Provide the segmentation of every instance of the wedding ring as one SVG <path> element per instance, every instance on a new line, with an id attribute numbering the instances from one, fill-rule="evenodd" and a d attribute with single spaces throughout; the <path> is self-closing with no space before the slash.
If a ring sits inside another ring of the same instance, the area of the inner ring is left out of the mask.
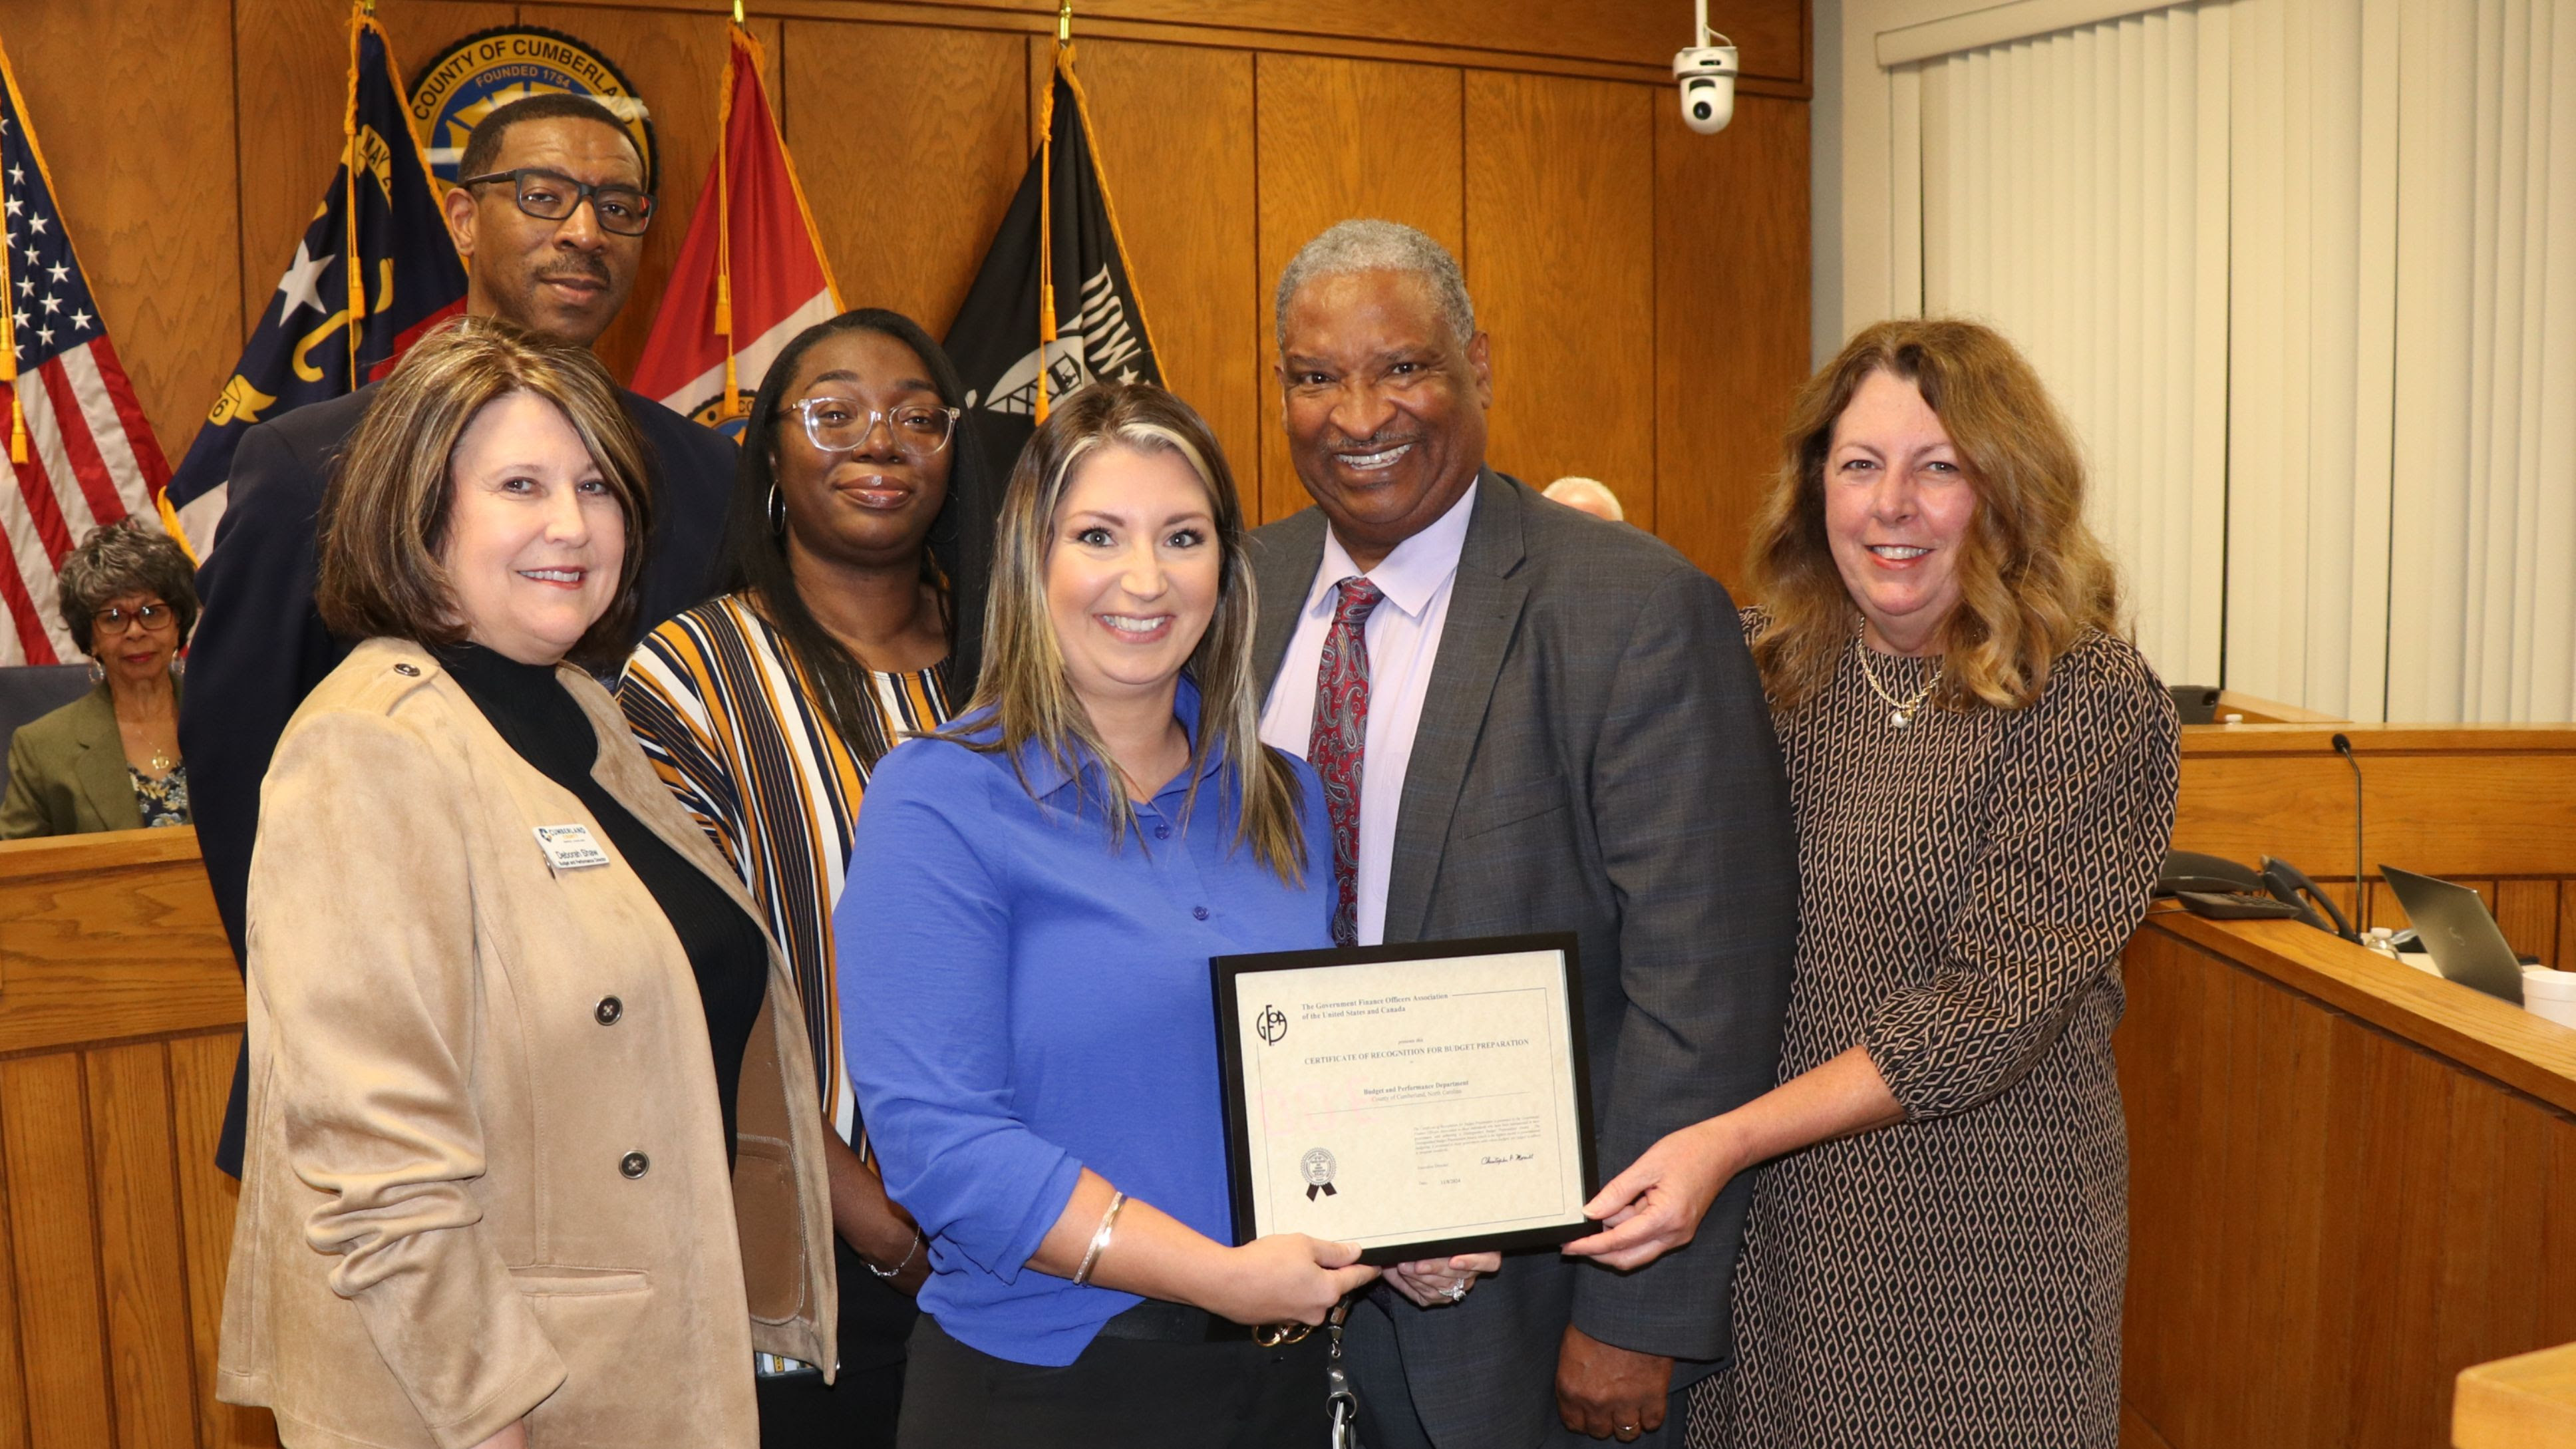
<path id="1" fill-rule="evenodd" d="M 1462 1302 L 1468 1290 L 1468 1283 L 1464 1280 L 1451 1284 L 1442 1294 L 1453 1304 Z"/>

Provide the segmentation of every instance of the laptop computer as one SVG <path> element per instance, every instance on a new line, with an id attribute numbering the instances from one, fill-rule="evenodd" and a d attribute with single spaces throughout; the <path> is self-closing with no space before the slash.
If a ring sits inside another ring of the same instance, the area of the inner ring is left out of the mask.
<path id="1" fill-rule="evenodd" d="M 2521 964 L 2480 897 L 2467 887 L 2383 865 L 2380 872 L 2398 898 L 2417 935 L 2443 976 L 2515 1005 L 2523 1004 Z"/>

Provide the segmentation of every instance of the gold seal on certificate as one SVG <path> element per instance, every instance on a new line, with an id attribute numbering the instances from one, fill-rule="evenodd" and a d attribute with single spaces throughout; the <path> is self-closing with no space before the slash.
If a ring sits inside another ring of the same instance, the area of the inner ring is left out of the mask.
<path id="1" fill-rule="evenodd" d="M 1212 960 L 1237 1240 L 1290 1231 L 1361 1245 L 1365 1262 L 1383 1264 L 1463 1252 L 1551 1246 L 1592 1231 L 1581 1208 L 1597 1188 L 1575 939 L 1565 934 L 1221 957 Z"/>

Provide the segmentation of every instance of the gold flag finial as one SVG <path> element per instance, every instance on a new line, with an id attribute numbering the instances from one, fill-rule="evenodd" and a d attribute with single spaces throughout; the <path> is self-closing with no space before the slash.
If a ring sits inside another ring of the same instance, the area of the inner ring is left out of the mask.
<path id="1" fill-rule="evenodd" d="M 732 15 L 733 23 L 738 26 L 745 24 L 745 14 L 742 0 L 733 0 L 732 9 Z"/>
<path id="2" fill-rule="evenodd" d="M 1058 45 L 1066 45 L 1071 42 L 1072 0 L 1060 0 L 1057 31 Z"/>

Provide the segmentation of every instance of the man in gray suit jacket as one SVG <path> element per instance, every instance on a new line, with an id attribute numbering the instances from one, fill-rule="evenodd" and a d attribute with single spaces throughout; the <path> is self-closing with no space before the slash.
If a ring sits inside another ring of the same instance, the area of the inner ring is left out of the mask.
<path id="1" fill-rule="evenodd" d="M 1648 533 L 1584 517 L 1483 466 L 1490 355 L 1454 260 L 1429 236 L 1388 222 L 1344 222 L 1307 245 L 1282 275 L 1277 298 L 1285 422 L 1297 468 L 1317 506 L 1257 531 L 1253 553 L 1261 603 L 1255 665 L 1273 680 L 1262 736 L 1318 763 L 1334 818 L 1338 934 L 1360 945 L 1571 929 L 1579 936 L 1600 1171 L 1612 1175 L 1667 1132 L 1733 1108 L 1772 1087 L 1795 931 L 1795 852 L 1786 780 L 1758 678 L 1724 588 Z M 1515 1255 L 1484 1279 L 1437 1262 L 1398 1270 L 1352 1314 L 1348 1342 L 1368 1449 L 1521 1449 L 1580 1436 L 1678 1445 L 1682 1418 L 1667 1403 L 1728 1352 L 1728 1288 L 1751 1183 L 1748 1176 L 1727 1187 L 1690 1246 L 1628 1276 L 1544 1253 Z"/>

